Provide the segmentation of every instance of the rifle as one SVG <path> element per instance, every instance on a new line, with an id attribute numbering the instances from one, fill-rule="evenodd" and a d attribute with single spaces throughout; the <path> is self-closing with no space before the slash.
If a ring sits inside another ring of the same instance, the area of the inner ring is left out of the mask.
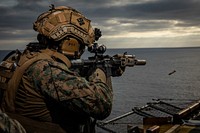
<path id="1" fill-rule="evenodd" d="M 126 52 L 122 54 L 117 54 L 113 56 L 108 55 L 104 55 L 104 54 L 106 50 L 106 46 L 104 45 L 99 45 L 96 43 L 94 43 L 94 45 L 90 47 L 88 47 L 88 51 L 95 54 L 94 56 L 90 57 L 87 58 L 89 59 L 81 59 L 71 60 L 72 68 L 77 68 L 81 71 L 79 71 L 80 75 L 85 76 L 88 71 L 93 68 L 97 67 L 101 68 L 106 71 L 107 76 L 118 77 L 116 76 L 121 76 L 124 71 L 126 67 L 132 67 L 136 65 L 144 65 L 146 64 L 146 60 L 140 60 L 136 59 L 135 55 L 128 55 L 127 52 Z"/>

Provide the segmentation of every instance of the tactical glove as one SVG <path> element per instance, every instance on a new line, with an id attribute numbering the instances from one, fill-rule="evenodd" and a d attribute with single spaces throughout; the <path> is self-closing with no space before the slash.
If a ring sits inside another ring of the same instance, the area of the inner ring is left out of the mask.
<path id="1" fill-rule="evenodd" d="M 112 75 L 113 77 L 120 76 L 124 73 L 125 69 L 125 67 L 112 67 L 111 71 L 112 73 Z"/>

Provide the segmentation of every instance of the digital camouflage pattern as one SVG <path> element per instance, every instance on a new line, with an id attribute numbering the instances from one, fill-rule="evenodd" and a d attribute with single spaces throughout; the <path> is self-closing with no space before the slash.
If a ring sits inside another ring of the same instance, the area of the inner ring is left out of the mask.
<path id="1" fill-rule="evenodd" d="M 15 119 L 11 119 L 8 115 L 4 113 L 0 110 L 0 133 L 26 133 L 25 129 L 24 129 L 20 123 L 16 120 Z"/>
<path id="2" fill-rule="evenodd" d="M 89 81 L 82 77 L 81 77 L 76 73 L 69 70 L 66 65 L 55 61 L 49 60 L 40 60 L 30 66 L 26 72 L 28 76 L 32 81 L 34 85 L 36 90 L 40 92 L 44 95 L 49 97 L 61 104 L 63 108 L 67 108 L 73 112 L 82 114 L 83 112 L 88 115 L 96 119 L 104 119 L 110 114 L 112 106 L 112 97 L 113 99 L 112 89 L 107 86 L 98 76 L 94 74 L 90 76 Z"/>

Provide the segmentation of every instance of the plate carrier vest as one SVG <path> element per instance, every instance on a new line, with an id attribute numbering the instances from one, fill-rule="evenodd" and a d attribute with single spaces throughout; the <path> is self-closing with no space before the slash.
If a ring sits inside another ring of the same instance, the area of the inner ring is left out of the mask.
<path id="1" fill-rule="evenodd" d="M 38 61 L 44 59 L 53 60 L 57 59 L 63 62 L 69 68 L 71 65 L 70 61 L 62 54 L 50 49 L 41 50 L 38 52 L 30 52 L 30 51 L 26 49 L 22 54 L 19 50 L 13 51 L 11 51 L 3 60 L 0 64 L 0 99 L 1 109 L 8 114 L 11 118 L 16 119 L 22 124 L 27 131 L 28 132 L 33 132 L 37 131 L 42 132 L 55 132 L 62 133 L 64 132 L 62 128 L 60 128 L 58 124 L 43 122 L 36 121 L 29 118 L 18 115 L 15 112 L 15 101 L 16 93 L 20 83 L 22 76 L 29 66 Z M 43 125 L 42 127 L 40 126 Z"/>

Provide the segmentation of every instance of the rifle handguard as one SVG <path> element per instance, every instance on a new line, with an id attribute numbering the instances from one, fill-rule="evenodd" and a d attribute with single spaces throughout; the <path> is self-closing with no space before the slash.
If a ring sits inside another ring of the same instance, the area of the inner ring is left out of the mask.
<path id="1" fill-rule="evenodd" d="M 135 55 L 120 54 L 117 54 L 113 56 L 113 59 L 115 63 L 121 63 L 117 65 L 120 65 L 120 67 L 124 67 L 128 66 L 129 67 L 133 67 L 135 65 L 145 65 L 146 64 L 146 60 L 137 60 L 135 57 Z"/>

